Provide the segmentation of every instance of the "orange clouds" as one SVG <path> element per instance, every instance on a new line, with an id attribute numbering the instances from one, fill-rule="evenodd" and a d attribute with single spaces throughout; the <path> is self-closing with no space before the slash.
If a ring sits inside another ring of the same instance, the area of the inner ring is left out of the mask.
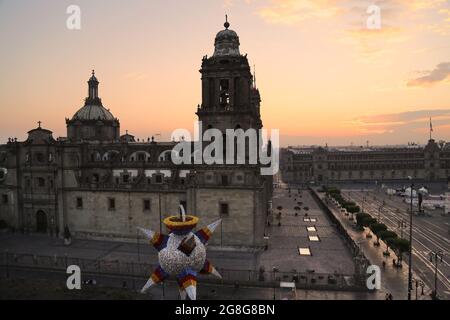
<path id="1" fill-rule="evenodd" d="M 447 124 L 450 119 L 450 109 L 439 109 L 435 110 L 419 110 L 408 112 L 385 114 L 378 114 L 359 117 L 346 122 L 344 124 L 355 129 L 354 130 L 362 134 L 375 134 L 398 133 L 412 130 L 416 132 L 426 132 L 429 128 L 429 120 L 431 116 L 433 119 L 434 127 L 438 132 L 440 128 L 445 132 L 448 128 Z"/>
<path id="2" fill-rule="evenodd" d="M 423 76 L 409 81 L 407 84 L 408 87 L 427 87 L 450 79 L 450 61 L 445 63 L 441 63 L 437 65 L 434 69 L 428 72 Z"/>
<path id="3" fill-rule="evenodd" d="M 337 15 L 342 10 L 336 5 L 343 0 L 271 0 L 269 5 L 262 7 L 258 12 L 261 17 L 267 21 L 273 23 L 291 24 L 312 18 L 329 18 Z"/>

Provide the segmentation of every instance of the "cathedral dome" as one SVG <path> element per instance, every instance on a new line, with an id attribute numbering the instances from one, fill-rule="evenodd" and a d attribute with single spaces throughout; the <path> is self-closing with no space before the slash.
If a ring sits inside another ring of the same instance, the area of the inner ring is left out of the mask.
<path id="1" fill-rule="evenodd" d="M 98 87 L 99 83 L 97 78 L 93 69 L 92 75 L 88 82 L 89 86 L 88 97 L 86 98 L 85 105 L 74 114 L 72 120 L 106 120 L 110 121 L 115 120 L 115 118 L 110 111 L 103 107 L 100 97 L 98 95 Z"/>
<path id="2" fill-rule="evenodd" d="M 67 137 L 69 141 L 118 141 L 120 136 L 120 124 L 118 119 L 114 117 L 112 113 L 103 106 L 101 99 L 98 94 L 98 88 L 99 82 L 93 70 L 92 75 L 88 82 L 88 96 L 85 100 L 84 106 L 76 112 L 70 120 L 66 118 L 67 130 Z"/>
<path id="3" fill-rule="evenodd" d="M 217 33 L 215 40 L 215 47 L 214 56 L 240 56 L 239 47 L 240 43 L 239 42 L 239 38 L 236 32 L 232 30 L 228 29 L 230 25 L 227 20 L 224 25 L 225 29 Z"/>
<path id="4" fill-rule="evenodd" d="M 115 118 L 110 111 L 103 107 L 104 106 L 87 104 L 86 105 L 76 112 L 71 120 L 115 120 Z"/>

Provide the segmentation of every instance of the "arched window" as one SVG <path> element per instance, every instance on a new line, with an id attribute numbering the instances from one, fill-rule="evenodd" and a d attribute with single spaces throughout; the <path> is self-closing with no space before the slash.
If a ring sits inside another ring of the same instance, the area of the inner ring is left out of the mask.
<path id="1" fill-rule="evenodd" d="M 45 179 L 41 177 L 38 177 L 37 180 L 37 186 L 40 187 L 45 187 Z"/>
<path id="2" fill-rule="evenodd" d="M 101 161 L 101 156 L 99 152 L 96 151 L 92 153 L 91 156 L 91 160 L 92 162 L 97 161 Z"/>
<path id="3" fill-rule="evenodd" d="M 36 161 L 40 163 L 44 162 L 44 157 L 43 153 L 39 152 L 38 151 L 35 155 L 35 157 Z"/>

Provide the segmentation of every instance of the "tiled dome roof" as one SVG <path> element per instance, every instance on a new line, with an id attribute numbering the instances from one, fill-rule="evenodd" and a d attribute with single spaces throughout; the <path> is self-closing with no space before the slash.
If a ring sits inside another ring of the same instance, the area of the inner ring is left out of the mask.
<path id="1" fill-rule="evenodd" d="M 73 117 L 72 120 L 115 120 L 115 118 L 111 112 L 102 106 L 98 105 L 96 105 L 86 104 L 86 105 L 76 112 Z"/>
<path id="2" fill-rule="evenodd" d="M 217 33 L 215 40 L 215 47 L 214 56 L 240 56 L 239 47 L 240 43 L 239 42 L 239 38 L 236 32 L 232 30 L 228 29 L 230 25 L 227 20 L 224 25 L 225 29 Z"/>

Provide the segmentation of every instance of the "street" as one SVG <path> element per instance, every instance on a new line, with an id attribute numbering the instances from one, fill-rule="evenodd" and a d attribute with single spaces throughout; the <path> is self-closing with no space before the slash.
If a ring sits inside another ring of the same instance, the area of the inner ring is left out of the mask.
<path id="1" fill-rule="evenodd" d="M 448 262 L 448 254 L 450 251 L 449 235 L 445 223 L 449 221 L 449 217 L 442 217 L 439 211 L 434 213 L 432 217 L 414 215 L 413 220 L 413 269 L 430 288 L 434 288 L 435 270 L 435 263 L 431 262 L 429 254 L 440 250 L 444 253 L 443 261 L 438 263 L 438 294 L 443 299 L 450 299 L 450 265 Z M 375 218 L 379 217 L 381 222 L 385 224 L 388 228 L 404 238 L 409 239 L 409 216 L 408 211 L 409 205 L 401 201 L 401 197 L 389 196 L 381 192 L 371 191 L 352 190 L 346 189 L 343 193 L 344 198 L 356 202 L 363 210 L 371 215 Z M 413 284 L 413 292 L 415 289 L 415 284 Z M 404 259 L 404 263 L 407 263 L 407 259 Z"/>

